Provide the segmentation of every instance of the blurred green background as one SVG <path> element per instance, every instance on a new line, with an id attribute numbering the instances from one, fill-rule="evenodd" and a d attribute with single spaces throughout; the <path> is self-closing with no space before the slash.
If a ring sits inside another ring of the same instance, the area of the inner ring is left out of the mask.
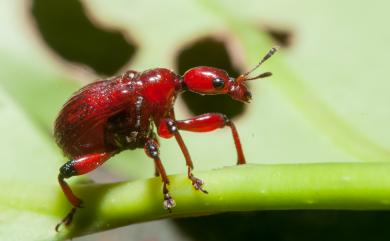
<path id="1" fill-rule="evenodd" d="M 91 1 L 59 0 L 12 1 L 2 0 L 0 6 L 0 167 L 3 172 L 0 178 L 0 240 L 41 240 L 49 223 L 56 219 L 23 203 L 13 203 L 11 182 L 23 185 L 33 191 L 36 184 L 56 183 L 57 170 L 65 160 L 52 139 L 52 124 L 61 106 L 72 93 L 85 84 L 129 69 L 142 70 L 155 67 L 169 67 L 182 74 L 192 66 L 208 65 L 226 69 L 232 77 L 250 69 L 271 46 L 280 45 L 281 51 L 262 67 L 262 71 L 273 71 L 274 77 L 249 83 L 254 99 L 248 106 L 235 102 L 227 96 L 201 96 L 190 93 L 183 94 L 176 103 L 176 112 L 179 118 L 212 111 L 225 113 L 236 122 L 249 163 L 343 162 L 390 161 L 390 84 L 387 67 L 390 57 L 388 17 L 389 2 L 383 1 L 308 1 L 202 0 L 180 1 L 111 1 L 95 0 Z M 390 240 L 390 232 L 387 227 L 390 220 L 389 212 L 317 211 L 297 211 L 273 211 L 218 215 L 205 217 L 155 221 L 79 238 L 73 240 L 302 240 Z M 184 138 L 194 159 L 196 170 L 208 170 L 233 165 L 236 157 L 229 130 L 222 130 L 205 134 L 183 133 Z M 103 167 L 92 174 L 93 180 L 100 182 L 152 177 L 154 164 L 144 155 L 143 150 L 118 154 Z M 183 158 L 174 140 L 162 140 L 162 157 L 169 173 L 183 173 L 185 169 Z M 59 189 L 49 195 L 61 195 Z M 32 228 L 24 232 L 25 226 Z"/>

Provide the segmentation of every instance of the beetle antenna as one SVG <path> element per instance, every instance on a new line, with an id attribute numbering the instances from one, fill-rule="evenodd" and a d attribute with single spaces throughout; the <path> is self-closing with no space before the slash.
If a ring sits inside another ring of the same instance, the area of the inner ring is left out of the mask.
<path id="1" fill-rule="evenodd" d="M 247 76 L 255 70 L 262 64 L 267 60 L 277 51 L 278 47 L 272 47 L 268 52 L 254 68 L 242 75 L 246 77 Z"/>
<path id="2" fill-rule="evenodd" d="M 260 78 L 264 78 L 273 75 L 269 72 L 266 72 L 259 75 L 255 77 L 249 78 L 245 78 L 254 71 L 260 66 L 267 60 L 277 51 L 279 47 L 275 46 L 276 47 L 272 47 L 267 53 L 256 66 L 249 71 L 241 75 L 237 78 L 237 81 L 241 81 L 252 80 Z"/>
<path id="3" fill-rule="evenodd" d="M 249 80 L 254 80 L 256 79 L 268 77 L 272 75 L 272 73 L 270 72 L 266 72 L 262 73 L 256 76 L 251 78 L 247 78 L 245 79 L 246 81 Z"/>

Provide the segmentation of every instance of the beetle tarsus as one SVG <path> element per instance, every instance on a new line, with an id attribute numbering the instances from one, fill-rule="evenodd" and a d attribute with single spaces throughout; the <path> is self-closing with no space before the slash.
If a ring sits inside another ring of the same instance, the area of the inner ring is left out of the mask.
<path id="1" fill-rule="evenodd" d="M 170 212 L 172 208 L 176 206 L 175 202 L 170 195 L 168 190 L 169 180 L 166 174 L 166 172 L 162 163 L 159 157 L 159 149 L 156 139 L 151 138 L 146 141 L 144 148 L 145 152 L 150 158 L 154 159 L 155 165 L 156 174 L 159 173 L 163 182 L 163 192 L 164 200 L 163 204 L 164 208 Z"/>
<path id="2" fill-rule="evenodd" d="M 58 232 L 59 232 L 59 228 L 63 225 L 68 226 L 72 223 L 74 215 L 77 209 L 76 207 L 73 207 L 69 212 L 55 227 L 55 231 Z M 81 206 L 81 203 L 80 204 Z"/>
<path id="3" fill-rule="evenodd" d="M 164 199 L 163 206 L 164 204 L 164 209 L 169 210 L 167 211 L 172 212 L 171 209 L 175 207 L 176 206 L 176 202 L 174 200 L 170 195 L 169 193 L 165 193 L 164 195 Z"/>
<path id="4" fill-rule="evenodd" d="M 192 184 L 196 190 L 199 190 L 206 194 L 208 194 L 208 191 L 204 189 L 203 190 L 204 181 L 196 177 L 191 173 L 189 176 L 189 178 L 192 182 Z"/>

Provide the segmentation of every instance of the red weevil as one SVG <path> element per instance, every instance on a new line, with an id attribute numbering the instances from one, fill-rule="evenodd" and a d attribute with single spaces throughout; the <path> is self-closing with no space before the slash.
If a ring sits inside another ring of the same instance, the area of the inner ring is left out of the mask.
<path id="1" fill-rule="evenodd" d="M 70 160 L 60 168 L 58 178 L 59 183 L 66 197 L 73 207 L 63 220 L 56 227 L 56 231 L 62 223 L 69 226 L 77 209 L 82 206 L 82 200 L 76 197 L 64 179 L 90 172 L 102 164 L 115 154 L 128 149 L 143 148 L 148 157 L 152 158 L 155 164 L 156 174 L 161 176 L 163 185 L 164 208 L 169 210 L 175 206 L 175 202 L 170 195 L 167 187 L 169 181 L 159 156 L 159 145 L 153 127 L 153 123 L 157 128 L 157 133 L 160 137 L 167 138 L 175 137 L 185 157 L 188 177 L 195 189 L 207 193 L 202 187 L 203 181 L 192 174 L 193 164 L 187 148 L 180 134 L 180 130 L 196 132 L 206 132 L 227 126 L 231 129 L 238 157 L 237 165 L 246 163 L 237 131 L 235 126 L 225 115 L 217 113 L 208 113 L 185 120 L 176 120 L 173 107 L 177 95 L 186 90 L 201 94 L 229 94 L 233 99 L 244 102 L 250 102 L 251 94 L 246 86 L 245 81 L 268 77 L 272 73 L 266 72 L 254 77 L 249 77 L 249 75 L 276 52 L 276 48 L 272 48 L 252 70 L 234 79 L 229 77 L 225 70 L 203 66 L 190 69 L 182 77 L 167 69 L 157 68 L 141 72 L 130 70 L 121 75 L 89 84 L 78 91 L 66 102 L 56 119 L 54 133 L 56 142 Z"/>

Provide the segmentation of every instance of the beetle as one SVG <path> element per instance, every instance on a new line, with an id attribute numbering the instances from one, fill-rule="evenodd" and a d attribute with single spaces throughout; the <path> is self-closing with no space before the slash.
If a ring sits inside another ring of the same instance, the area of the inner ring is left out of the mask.
<path id="1" fill-rule="evenodd" d="M 168 190 L 169 180 L 159 156 L 159 145 L 156 134 L 153 129 L 154 124 L 157 128 L 157 135 L 163 138 L 175 138 L 185 158 L 187 169 L 187 175 L 195 189 L 207 193 L 202 187 L 204 182 L 192 174 L 193 164 L 189 153 L 179 131 L 206 132 L 228 126 L 231 130 L 237 154 L 237 164 L 245 164 L 246 162 L 237 130 L 234 124 L 227 116 L 217 113 L 208 113 L 184 120 L 176 120 L 173 107 L 177 95 L 186 90 L 201 94 L 211 95 L 218 94 L 227 94 L 237 101 L 250 102 L 251 94 L 246 86 L 245 81 L 268 77 L 271 73 L 265 72 L 254 77 L 248 76 L 276 52 L 276 48 L 271 48 L 268 52 L 253 69 L 235 78 L 229 77 L 226 71 L 213 67 L 201 66 L 190 69 L 180 76 L 165 68 L 156 68 L 140 72 L 130 70 L 121 75 L 89 84 L 79 90 L 66 102 L 55 121 L 54 134 L 56 142 L 63 152 L 70 160 L 59 168 L 58 181 L 66 197 L 73 207 L 63 220 L 56 225 L 56 232 L 62 224 L 67 225 L 71 223 L 76 210 L 82 206 L 82 200 L 75 196 L 65 179 L 75 176 L 85 174 L 97 168 L 115 154 L 128 149 L 143 148 L 147 156 L 154 160 L 156 176 L 160 174 L 163 185 L 163 207 L 169 211 L 176 205 Z"/>

